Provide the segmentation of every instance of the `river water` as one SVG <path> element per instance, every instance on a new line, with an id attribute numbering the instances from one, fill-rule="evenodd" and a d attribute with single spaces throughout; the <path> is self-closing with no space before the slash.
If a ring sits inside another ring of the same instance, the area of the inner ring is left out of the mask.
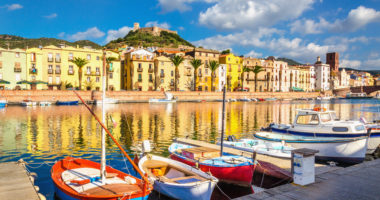
<path id="1" fill-rule="evenodd" d="M 67 156 L 79 157 L 96 161 L 100 161 L 100 140 L 101 130 L 95 119 L 83 105 L 77 106 L 57 106 L 28 108 L 15 106 L 11 106 L 0 110 L 0 162 L 16 161 L 22 159 L 26 161 L 28 170 L 37 173 L 38 177 L 34 183 L 40 187 L 40 192 L 49 199 L 54 199 L 53 183 L 50 178 L 50 170 L 53 162 Z M 133 103 L 126 104 L 106 105 L 106 125 L 115 137 L 131 155 L 142 140 L 149 140 L 154 144 L 153 153 L 168 156 L 167 149 L 174 137 L 188 137 L 193 139 L 214 142 L 218 139 L 221 131 L 221 122 L 222 102 L 203 102 L 201 103 L 185 103 L 163 104 Z M 335 100 L 323 102 L 317 101 L 282 101 L 260 102 L 236 102 L 226 103 L 226 135 L 234 135 L 238 138 L 246 137 L 251 138 L 253 132 L 272 122 L 283 123 L 292 123 L 296 114 L 296 109 L 313 108 L 315 104 L 322 104 L 322 106 L 337 111 L 337 116 L 343 119 L 358 119 L 364 116 L 368 121 L 380 119 L 380 100 Z M 111 140 L 107 138 L 107 164 L 117 169 L 127 172 L 135 173 L 117 149 Z M 93 106 L 92 108 L 99 117 L 101 116 L 101 107 Z"/>

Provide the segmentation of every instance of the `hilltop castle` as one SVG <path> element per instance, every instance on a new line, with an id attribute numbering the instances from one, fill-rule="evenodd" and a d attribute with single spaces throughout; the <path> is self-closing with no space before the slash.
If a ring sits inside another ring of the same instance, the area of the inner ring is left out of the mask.
<path id="1" fill-rule="evenodd" d="M 140 27 L 139 23 L 134 23 L 134 26 L 133 31 L 137 31 L 138 30 L 143 32 L 147 32 L 153 34 L 155 36 L 159 36 L 162 31 L 165 31 L 171 33 L 177 34 L 177 31 L 174 31 L 158 27 L 154 26 L 152 27 L 148 27 L 140 28 Z"/>

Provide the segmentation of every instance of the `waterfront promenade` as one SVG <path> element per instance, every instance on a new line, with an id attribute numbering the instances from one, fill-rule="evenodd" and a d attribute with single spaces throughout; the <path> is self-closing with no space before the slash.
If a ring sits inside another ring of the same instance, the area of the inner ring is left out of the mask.
<path id="1" fill-rule="evenodd" d="M 293 184 L 288 184 L 280 186 L 258 193 L 236 198 L 238 200 L 273 200 L 277 199 L 286 200 L 323 200 L 327 199 L 332 200 L 355 200 L 359 200 L 363 199 L 370 200 L 375 200 L 380 198 L 380 159 L 377 160 L 366 162 L 345 168 L 340 168 L 316 175 L 316 179 L 315 183 L 305 186 L 301 186 Z"/>

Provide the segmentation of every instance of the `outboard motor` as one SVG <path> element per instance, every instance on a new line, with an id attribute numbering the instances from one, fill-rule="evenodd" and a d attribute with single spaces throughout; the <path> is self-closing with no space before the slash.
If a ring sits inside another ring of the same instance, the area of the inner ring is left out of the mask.
<path id="1" fill-rule="evenodd" d="M 230 135 L 227 137 L 227 141 L 234 142 L 238 141 L 237 140 L 235 136 L 234 135 Z"/>

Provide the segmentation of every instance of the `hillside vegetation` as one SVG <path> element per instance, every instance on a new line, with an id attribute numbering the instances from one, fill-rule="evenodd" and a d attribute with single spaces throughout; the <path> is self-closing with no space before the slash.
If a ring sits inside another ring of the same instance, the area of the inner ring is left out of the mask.
<path id="1" fill-rule="evenodd" d="M 131 31 L 123 38 L 119 38 L 110 42 L 105 46 L 108 48 L 116 48 L 120 47 L 124 45 L 133 46 L 139 46 L 148 47 L 152 46 L 163 47 L 178 47 L 178 45 L 194 46 L 192 44 L 179 36 L 178 34 L 166 32 L 167 31 L 162 31 L 159 36 L 154 36 L 153 34 L 145 32 L 137 31 Z"/>
<path id="2" fill-rule="evenodd" d="M 52 45 L 59 46 L 60 44 L 64 44 L 70 46 L 76 47 L 78 45 L 81 47 L 86 46 L 90 46 L 95 49 L 99 49 L 103 48 L 99 45 L 91 41 L 87 40 L 81 40 L 74 42 L 70 42 L 65 40 L 53 38 L 41 38 L 31 39 L 17 36 L 2 34 L 4 35 L 0 35 L 0 47 L 4 48 L 8 48 L 8 44 L 10 49 L 19 48 L 23 49 L 35 47 Z"/>

